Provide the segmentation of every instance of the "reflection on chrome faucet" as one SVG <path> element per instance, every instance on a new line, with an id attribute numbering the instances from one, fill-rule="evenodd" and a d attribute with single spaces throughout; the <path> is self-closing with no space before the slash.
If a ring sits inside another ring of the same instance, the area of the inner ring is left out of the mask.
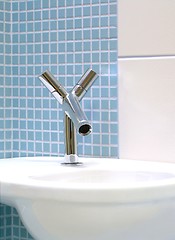
<path id="1" fill-rule="evenodd" d="M 48 70 L 42 73 L 39 77 L 41 81 L 49 90 L 56 99 L 62 106 L 63 110 L 65 113 L 65 121 L 64 119 L 65 125 L 65 163 L 78 163 L 77 147 L 76 136 L 76 130 L 80 135 L 85 136 L 91 133 L 92 128 L 86 116 L 81 107 L 79 102 L 86 93 L 97 77 L 97 75 L 92 69 L 88 69 L 75 86 L 69 93 L 65 89 L 57 80 Z"/>

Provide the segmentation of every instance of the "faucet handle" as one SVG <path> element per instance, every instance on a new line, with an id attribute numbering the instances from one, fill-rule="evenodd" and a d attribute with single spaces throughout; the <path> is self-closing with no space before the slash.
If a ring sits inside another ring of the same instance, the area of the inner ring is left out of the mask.
<path id="1" fill-rule="evenodd" d="M 39 77 L 39 78 L 41 81 L 48 89 L 59 102 L 61 105 L 63 102 L 63 100 L 66 96 L 68 94 L 64 87 L 60 84 L 58 80 L 53 76 L 49 70 L 46 70 L 46 71 L 42 73 Z"/>
<path id="2" fill-rule="evenodd" d="M 85 95 L 88 90 L 92 85 L 98 76 L 92 69 L 88 69 L 77 83 L 74 88 L 73 88 L 71 92 L 75 94 L 78 98 L 80 101 L 84 95 Z"/>

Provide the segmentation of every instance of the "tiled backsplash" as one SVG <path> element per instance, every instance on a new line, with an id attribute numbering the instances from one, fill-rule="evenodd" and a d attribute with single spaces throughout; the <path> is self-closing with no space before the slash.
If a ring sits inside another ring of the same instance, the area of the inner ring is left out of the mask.
<path id="1" fill-rule="evenodd" d="M 80 155 L 107 156 L 117 156 L 117 98 L 116 79 L 117 69 L 116 62 L 117 56 L 116 52 L 117 46 L 116 39 L 117 35 L 116 26 L 116 2 L 112 1 L 65 1 L 38 1 L 12 2 L 12 65 L 11 69 L 12 79 L 12 102 L 13 156 L 18 156 L 42 154 L 53 155 L 64 155 L 63 117 L 61 108 L 46 89 L 41 84 L 37 77 L 42 72 L 46 69 L 50 70 L 68 90 L 76 83 L 87 68 L 91 67 L 99 74 L 99 78 L 91 90 L 82 101 L 83 106 L 89 119 L 93 124 L 93 133 L 87 137 L 79 137 L 79 147 L 78 151 Z"/>
<path id="2" fill-rule="evenodd" d="M 90 136 L 84 137 L 78 137 L 78 149 L 79 155 L 84 156 L 117 157 L 118 153 L 117 94 L 117 5 L 116 0 L 76 0 L 72 1 L 66 0 L 31 0 L 27 1 L 0 1 L 0 105 L 1 109 L 0 114 L 0 158 L 9 157 L 15 157 L 41 155 L 64 155 L 63 114 L 59 105 L 49 92 L 40 82 L 37 77 L 44 70 L 49 69 L 69 91 L 89 66 L 98 73 L 99 77 L 94 85 L 84 98 L 82 104 L 89 119 L 92 122 L 93 132 Z M 11 237 L 6 237 L 2 232 L 7 232 L 5 227 L 0 229 L 0 240 L 24 240 L 31 238 L 27 235 L 14 235 L 14 232 L 23 229 L 17 215 L 12 223 L 13 214 L 10 214 L 11 218 Z M 6 206 L 1 205 L 1 210 L 5 211 Z M 5 221 L 6 215 L 0 221 Z M 9 208 L 11 212 L 16 211 Z"/>
<path id="3" fill-rule="evenodd" d="M 9 157 L 11 156 L 11 149 L 12 145 L 11 136 L 12 131 L 11 130 L 11 100 L 12 102 L 11 95 L 11 74 L 9 71 L 10 67 L 11 53 L 11 32 L 10 34 L 11 27 L 10 18 L 11 20 L 10 2 L 6 2 L 0 1 L 0 158 Z"/>

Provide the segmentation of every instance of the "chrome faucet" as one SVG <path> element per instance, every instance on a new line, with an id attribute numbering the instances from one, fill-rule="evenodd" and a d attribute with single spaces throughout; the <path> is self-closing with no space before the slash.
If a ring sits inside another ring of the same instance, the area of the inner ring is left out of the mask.
<path id="1" fill-rule="evenodd" d="M 67 92 L 65 89 L 57 80 L 48 70 L 42 73 L 39 77 L 41 81 L 49 90 L 56 99 L 62 106 L 62 108 L 65 114 L 64 124 L 65 128 L 65 163 L 70 164 L 75 164 L 79 163 L 78 159 L 77 150 L 76 131 L 83 136 L 90 134 L 92 129 L 91 125 L 88 120 L 79 103 L 82 98 L 94 82 L 97 77 L 97 75 L 92 69 L 88 69 L 78 82 L 70 92 Z"/>

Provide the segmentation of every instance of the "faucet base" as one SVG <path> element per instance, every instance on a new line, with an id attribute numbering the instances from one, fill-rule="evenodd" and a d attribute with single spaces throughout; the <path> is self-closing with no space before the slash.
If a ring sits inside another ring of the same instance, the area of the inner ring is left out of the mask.
<path id="1" fill-rule="evenodd" d="M 80 165 L 83 163 L 78 161 L 78 156 L 75 154 L 71 154 L 69 155 L 65 154 L 65 161 L 61 164 L 68 165 Z"/>

